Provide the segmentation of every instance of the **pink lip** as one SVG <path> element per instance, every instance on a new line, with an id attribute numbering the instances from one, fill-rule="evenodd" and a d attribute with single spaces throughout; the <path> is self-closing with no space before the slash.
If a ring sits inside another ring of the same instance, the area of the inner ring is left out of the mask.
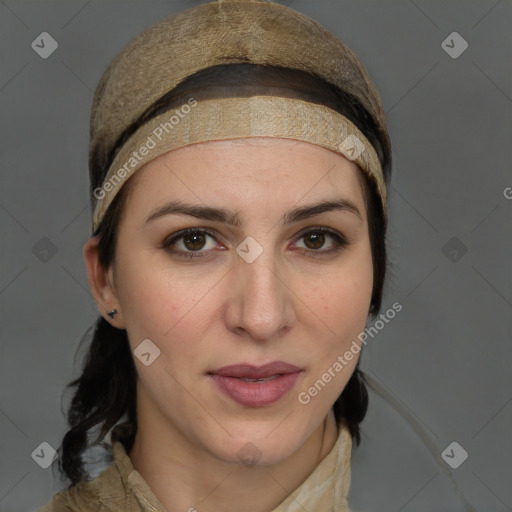
<path id="1" fill-rule="evenodd" d="M 302 372 L 302 369 L 290 364 L 281 361 L 277 361 L 258 367 L 248 364 L 231 365 L 211 372 L 210 376 L 223 393 L 242 405 L 253 407 L 260 407 L 276 402 L 291 390 Z M 271 380 L 250 382 L 242 379 L 264 379 L 271 378 Z"/>

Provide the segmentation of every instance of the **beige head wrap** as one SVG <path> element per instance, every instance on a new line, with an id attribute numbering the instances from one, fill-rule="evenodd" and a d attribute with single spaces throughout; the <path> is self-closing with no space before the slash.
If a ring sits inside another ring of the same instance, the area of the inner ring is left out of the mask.
<path id="1" fill-rule="evenodd" d="M 177 13 L 148 28 L 137 37 L 113 60 L 101 79 L 95 94 L 92 108 L 90 156 L 100 147 L 103 152 L 111 152 L 121 135 L 152 105 L 191 74 L 216 65 L 234 63 L 250 63 L 284 67 L 313 73 L 357 98 L 374 120 L 384 139 L 388 141 L 384 112 L 377 90 L 354 54 L 340 41 L 317 22 L 289 8 L 265 1 L 243 0 L 219 0 Z M 373 146 L 353 123 L 341 114 L 325 106 L 298 99 L 272 96 L 254 96 L 242 98 L 222 98 L 197 101 L 192 96 L 177 109 L 158 114 L 142 125 L 124 143 L 115 155 L 102 186 L 94 189 L 93 233 L 97 229 L 113 199 L 127 179 L 149 161 L 166 152 L 186 145 L 208 141 L 259 136 L 288 138 L 313 143 L 341 154 L 355 162 L 374 180 L 386 212 L 386 189 L 380 162 Z"/>

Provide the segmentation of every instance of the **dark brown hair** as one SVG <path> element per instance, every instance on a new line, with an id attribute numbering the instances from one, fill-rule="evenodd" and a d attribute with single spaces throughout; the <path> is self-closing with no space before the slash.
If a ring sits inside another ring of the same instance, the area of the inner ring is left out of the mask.
<path id="1" fill-rule="evenodd" d="M 391 169 L 391 153 L 388 135 L 379 131 L 377 124 L 357 99 L 314 75 L 297 70 L 250 64 L 229 64 L 212 67 L 192 75 L 149 108 L 121 136 L 113 148 L 97 147 L 90 157 L 90 186 L 92 207 L 95 201 L 92 191 L 101 186 L 116 153 L 128 138 L 143 124 L 157 115 L 185 103 L 192 96 L 199 101 L 205 98 L 250 96 L 267 94 L 299 98 L 330 107 L 350 119 L 368 139 L 377 152 L 384 172 L 385 180 L 389 181 Z M 136 371 L 126 332 L 114 327 L 101 316 L 97 320 L 91 344 L 83 365 L 82 374 L 68 386 L 75 389 L 68 412 L 69 431 L 65 434 L 61 448 L 60 469 L 73 485 L 86 476 L 81 455 L 89 445 L 100 441 L 123 416 L 134 426 L 132 435 L 125 443 L 126 451 L 131 450 L 137 429 L 136 414 Z M 373 265 L 373 289 L 369 314 L 376 315 L 380 309 L 387 263 L 385 239 L 386 223 L 380 198 L 373 182 L 361 171 L 361 179 L 367 208 Z M 360 442 L 360 424 L 366 414 L 368 399 L 363 373 L 357 367 L 333 407 L 338 422 L 345 422 L 356 442 Z M 99 237 L 99 260 L 105 269 L 109 268 L 115 261 L 117 228 L 133 181 L 131 178 L 121 189 L 109 207 L 103 220 L 94 235 Z M 99 432 L 96 440 L 89 440 L 91 430 Z"/>

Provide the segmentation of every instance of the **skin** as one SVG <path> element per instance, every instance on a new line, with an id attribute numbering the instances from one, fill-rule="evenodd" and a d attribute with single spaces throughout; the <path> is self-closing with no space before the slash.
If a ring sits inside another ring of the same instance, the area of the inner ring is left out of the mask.
<path id="1" fill-rule="evenodd" d="M 167 510 L 217 511 L 226 509 L 255 512 L 271 511 L 299 486 L 330 451 L 338 436 L 331 407 L 352 375 L 358 354 L 305 406 L 298 401 L 298 395 L 313 385 L 351 345 L 365 326 L 370 305 L 373 275 L 367 216 L 359 167 L 344 157 L 319 146 L 289 139 L 251 138 L 226 141 L 214 141 L 183 147 L 156 158 L 135 174 L 119 226 L 115 263 L 107 270 L 98 264 L 97 239 L 92 237 L 84 246 L 89 282 L 100 311 L 119 310 L 114 319 L 106 318 L 113 326 L 127 330 L 132 350 L 148 338 L 160 349 L 160 356 L 147 367 L 135 358 L 138 375 L 137 394 L 138 433 L 129 458 Z M 208 371 L 244 361 L 258 366 L 279 359 L 304 369 L 294 388 L 276 403 L 261 407 L 245 407 L 224 396 L 208 376 Z M 151 213 L 171 200 L 228 209 L 239 214 L 239 226 L 179 214 L 165 215 L 145 223 Z M 324 212 L 290 224 L 281 224 L 281 217 L 293 208 L 336 199 L 348 201 L 356 211 L 341 209 Z M 180 257 L 160 245 L 184 228 L 210 228 L 215 236 L 176 241 L 173 248 L 191 253 L 199 246 L 203 257 Z M 251 264 L 242 259 L 234 249 L 250 235 L 264 250 Z M 249 442 L 256 446 L 261 457 L 255 466 L 247 467 L 239 462 L 238 452 Z M 338 249 L 329 234 L 319 240 L 318 227 L 326 227 L 347 238 L 348 244 Z"/>

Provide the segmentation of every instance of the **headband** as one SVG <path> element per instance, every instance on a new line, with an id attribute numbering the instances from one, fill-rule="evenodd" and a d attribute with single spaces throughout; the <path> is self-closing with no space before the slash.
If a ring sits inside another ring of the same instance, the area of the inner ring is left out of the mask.
<path id="1" fill-rule="evenodd" d="M 192 95 L 180 106 L 160 114 L 141 125 L 114 153 L 112 162 L 108 160 L 122 135 L 150 107 L 190 75 L 216 65 L 232 63 L 253 63 L 297 69 L 312 73 L 355 97 L 372 117 L 385 144 L 389 143 L 383 108 L 375 87 L 355 55 L 334 36 L 314 20 L 281 5 L 262 1 L 244 0 L 219 0 L 180 12 L 150 27 L 137 37 L 113 60 L 101 79 L 94 97 L 91 118 L 90 166 L 97 156 L 107 162 L 108 170 L 102 185 L 93 190 L 93 234 L 97 230 L 110 204 L 123 185 L 143 165 L 166 152 L 188 145 L 209 141 L 254 137 L 275 137 L 305 141 L 334 151 L 357 163 L 375 184 L 386 215 L 386 186 L 380 162 L 373 145 L 349 119 L 328 107 L 300 99 L 274 96 L 259 96 L 196 100 Z"/>

